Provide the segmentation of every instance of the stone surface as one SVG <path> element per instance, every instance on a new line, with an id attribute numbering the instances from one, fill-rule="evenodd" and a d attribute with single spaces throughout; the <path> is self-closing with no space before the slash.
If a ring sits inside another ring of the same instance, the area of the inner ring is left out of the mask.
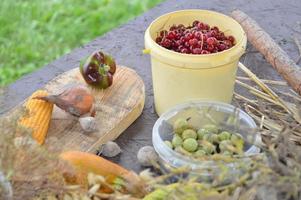
<path id="1" fill-rule="evenodd" d="M 281 46 L 295 60 L 298 56 L 298 51 L 292 39 L 292 35 L 297 33 L 301 38 L 301 0 L 235 0 L 231 1 L 227 0 L 213 0 L 207 1 L 185 0 L 169 0 L 160 4 L 156 7 L 124 25 L 117 28 L 83 46 L 76 49 L 70 53 L 34 72 L 25 76 L 16 82 L 7 87 L 0 98 L 0 114 L 4 113 L 22 101 L 34 91 L 44 85 L 53 78 L 63 72 L 78 66 L 80 60 L 91 53 L 96 49 L 100 49 L 113 55 L 119 64 L 125 65 L 134 68 L 143 79 L 146 87 L 146 103 L 143 113 L 116 141 L 121 147 L 123 151 L 121 154 L 112 160 L 119 163 L 128 168 L 137 171 L 140 169 L 136 156 L 140 147 L 151 144 L 152 127 L 157 118 L 153 108 L 153 95 L 151 77 L 150 60 L 148 55 L 143 55 L 142 51 L 144 47 L 144 32 L 149 24 L 157 17 L 165 13 L 182 9 L 208 9 L 218 11 L 227 14 L 236 8 L 240 9 L 249 15 L 259 23 Z M 249 53 L 240 60 L 261 78 L 281 79 L 277 73 L 263 58 L 259 53 Z M 249 50 L 255 50 L 249 47 Z"/>

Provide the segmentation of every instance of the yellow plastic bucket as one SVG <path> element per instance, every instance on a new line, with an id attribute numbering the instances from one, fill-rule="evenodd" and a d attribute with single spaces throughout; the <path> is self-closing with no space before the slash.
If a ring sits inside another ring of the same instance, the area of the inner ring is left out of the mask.
<path id="1" fill-rule="evenodd" d="M 149 51 L 151 55 L 152 76 L 155 106 L 156 112 L 160 115 L 177 104 L 189 101 L 202 100 L 212 100 L 230 103 L 232 99 L 236 73 L 238 62 L 245 50 L 247 39 L 246 35 L 241 26 L 232 18 L 223 14 L 207 10 L 179 10 L 181 11 L 172 12 L 159 17 L 150 24 L 145 33 L 145 46 Z M 236 40 L 236 44 L 231 48 L 222 52 L 211 54 L 202 55 L 182 54 L 163 48 L 154 41 L 158 33 L 164 29 L 168 30 L 174 24 L 182 24 L 186 25 L 191 24 L 195 19 L 207 23 L 211 26 L 216 26 L 227 35 L 233 35 Z"/>

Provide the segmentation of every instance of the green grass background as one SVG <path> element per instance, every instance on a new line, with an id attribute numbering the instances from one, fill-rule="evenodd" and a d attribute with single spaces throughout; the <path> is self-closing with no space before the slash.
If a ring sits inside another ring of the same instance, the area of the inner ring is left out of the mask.
<path id="1" fill-rule="evenodd" d="M 86 43 L 117 26 L 142 13 L 163 0 L 0 0 L 0 86 L 4 86 L 14 81 L 23 75 L 31 72 L 70 51 L 74 48 Z"/>

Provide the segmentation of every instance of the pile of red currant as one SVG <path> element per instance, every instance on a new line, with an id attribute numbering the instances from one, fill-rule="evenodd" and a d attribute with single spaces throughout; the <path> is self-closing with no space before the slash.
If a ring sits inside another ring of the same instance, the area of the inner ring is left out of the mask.
<path id="1" fill-rule="evenodd" d="M 180 53 L 189 54 L 208 54 L 220 52 L 230 48 L 235 45 L 235 38 L 232 36 L 225 36 L 224 32 L 220 31 L 218 27 L 215 26 L 211 27 L 208 24 L 195 20 L 192 25 L 186 27 L 182 24 L 174 25 L 170 27 L 169 31 L 165 30 L 160 31 L 157 36 L 156 41 L 159 45 L 166 48 Z"/>

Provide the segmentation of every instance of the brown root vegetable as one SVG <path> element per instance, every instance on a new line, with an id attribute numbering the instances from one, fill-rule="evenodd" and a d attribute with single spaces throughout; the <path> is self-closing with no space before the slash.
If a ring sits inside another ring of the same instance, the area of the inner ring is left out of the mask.
<path id="1" fill-rule="evenodd" d="M 79 117 L 87 115 L 94 116 L 95 116 L 94 102 L 94 98 L 91 93 L 90 93 L 86 87 L 79 85 L 77 85 L 67 89 L 60 94 L 56 95 L 51 95 L 45 96 L 35 97 L 35 99 L 38 99 L 53 103 L 60 108 L 74 116 Z"/>
<path id="2" fill-rule="evenodd" d="M 249 41 L 257 50 L 263 54 L 268 62 L 272 64 L 272 65 L 288 83 L 297 93 L 301 95 L 301 69 L 288 55 L 256 22 L 246 14 L 240 10 L 236 10 L 231 13 L 231 16 L 237 21 L 238 21 L 245 31 L 247 35 Z"/>

